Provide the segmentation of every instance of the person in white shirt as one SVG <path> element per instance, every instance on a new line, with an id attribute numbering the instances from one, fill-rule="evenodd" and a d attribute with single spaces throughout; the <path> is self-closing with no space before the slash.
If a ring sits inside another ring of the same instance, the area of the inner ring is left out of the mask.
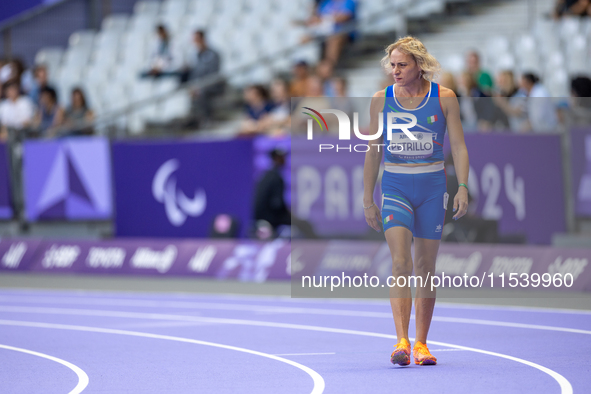
<path id="1" fill-rule="evenodd" d="M 539 81 L 539 79 L 535 74 L 527 73 L 522 76 L 521 83 L 521 87 L 527 94 L 527 111 L 531 130 L 535 133 L 557 132 L 559 124 L 556 108 L 550 94 L 546 88 Z"/>
<path id="2" fill-rule="evenodd" d="M 8 128 L 21 129 L 28 127 L 31 123 L 34 117 L 35 111 L 35 106 L 29 97 L 20 94 L 20 87 L 17 81 L 10 81 L 4 87 L 7 98 L 0 103 L 0 123 L 1 127 L 0 132 L 0 140 L 5 140 L 8 135 Z"/>

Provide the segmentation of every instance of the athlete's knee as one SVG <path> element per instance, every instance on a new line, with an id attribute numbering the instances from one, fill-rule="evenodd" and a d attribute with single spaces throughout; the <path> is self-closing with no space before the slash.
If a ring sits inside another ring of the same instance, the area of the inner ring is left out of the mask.
<path id="1" fill-rule="evenodd" d="M 420 257 L 415 259 L 414 265 L 414 269 L 415 275 L 425 277 L 427 274 L 434 275 L 436 259 L 424 257 Z"/>
<path id="2" fill-rule="evenodd" d="M 401 276 L 407 276 L 412 274 L 412 261 L 410 257 L 400 256 L 393 256 L 392 260 L 393 264 L 392 265 L 392 276 L 396 277 Z"/>

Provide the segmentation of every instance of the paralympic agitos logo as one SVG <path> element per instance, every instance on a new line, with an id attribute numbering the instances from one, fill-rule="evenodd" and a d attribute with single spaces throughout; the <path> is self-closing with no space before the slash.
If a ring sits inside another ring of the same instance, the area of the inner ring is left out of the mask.
<path id="1" fill-rule="evenodd" d="M 302 107 L 311 112 L 302 112 L 312 118 L 307 120 L 307 140 L 313 140 L 313 126 L 315 121 L 323 132 L 329 132 L 328 124 L 322 114 L 332 114 L 336 116 L 338 121 L 338 134 L 339 140 L 351 140 L 351 123 L 349 117 L 345 112 L 335 109 L 327 109 L 318 111 L 308 107 Z M 388 112 L 387 117 L 387 140 L 392 141 L 393 130 L 400 130 L 405 134 L 399 137 L 418 142 L 418 138 L 409 130 L 417 125 L 417 120 L 416 116 L 410 113 L 400 113 Z M 384 121 L 383 112 L 380 112 L 378 118 L 378 130 L 373 134 L 364 134 L 359 131 L 359 117 L 358 112 L 353 112 L 353 131 L 356 137 L 362 140 L 367 141 L 375 140 L 382 135 L 384 128 Z M 405 151 L 404 144 L 392 142 L 387 148 L 392 153 Z M 365 144 L 355 145 L 352 148 L 357 152 L 365 152 L 369 149 L 369 145 Z M 319 144 L 320 152 L 324 149 L 335 149 L 334 144 Z M 351 152 L 351 144 L 348 148 L 336 147 L 337 150 L 342 149 L 347 149 Z M 386 144 L 374 144 L 381 146 L 386 146 Z M 400 122 L 396 121 L 400 118 Z"/>

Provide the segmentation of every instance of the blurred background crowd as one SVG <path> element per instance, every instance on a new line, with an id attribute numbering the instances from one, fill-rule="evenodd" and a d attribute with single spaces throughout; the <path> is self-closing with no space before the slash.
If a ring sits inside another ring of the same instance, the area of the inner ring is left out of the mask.
<path id="1" fill-rule="evenodd" d="M 591 3 L 587 0 L 293 0 L 194 0 L 134 1 L 67 0 L 42 2 L 35 8 L 1 16 L 0 27 L 5 39 L 0 54 L 0 140 L 12 143 L 26 139 L 97 135 L 113 139 L 155 137 L 191 139 L 248 139 L 262 136 L 279 140 L 304 131 L 295 117 L 310 99 L 323 100 L 327 108 L 338 108 L 349 114 L 357 110 L 353 97 L 369 97 L 394 82 L 380 67 L 384 46 L 409 33 L 421 39 L 443 67 L 436 81 L 458 95 L 465 133 L 560 134 L 577 125 L 589 125 L 591 117 L 591 78 Z M 268 168 L 283 167 L 286 151 L 269 149 Z M 283 190 L 284 186 L 275 174 L 268 174 L 267 187 Z M 281 212 L 275 215 L 285 222 L 285 203 L 279 203 Z"/>
<path id="2" fill-rule="evenodd" d="M 130 1 L 131 13 L 104 14 L 99 28 L 71 32 L 67 47 L 33 45 L 6 45 L 0 63 L 2 139 L 8 137 L 6 128 L 27 129 L 29 138 L 78 134 L 137 135 L 175 131 L 182 133 L 204 132 L 220 136 L 281 135 L 290 134 L 291 98 L 324 97 L 348 109 L 345 97 L 369 97 L 393 81 L 379 70 L 379 51 L 388 43 L 409 32 L 420 37 L 444 66 L 437 82 L 453 90 L 460 99 L 465 132 L 552 132 L 560 129 L 562 111 L 575 110 L 585 102 L 572 98 L 589 96 L 591 82 L 588 69 L 591 28 L 586 1 L 537 1 L 534 8 L 526 1 L 509 1 L 493 7 L 485 1 L 406 1 L 304 0 L 291 2 L 247 0 L 212 2 L 205 0 Z M 510 29 L 494 29 L 504 15 Z M 19 28 L 5 23 L 5 33 Z M 547 114 L 543 122 L 538 121 L 540 112 Z M 527 101 L 528 97 L 551 99 Z M 383 16 L 385 10 L 396 17 Z"/>

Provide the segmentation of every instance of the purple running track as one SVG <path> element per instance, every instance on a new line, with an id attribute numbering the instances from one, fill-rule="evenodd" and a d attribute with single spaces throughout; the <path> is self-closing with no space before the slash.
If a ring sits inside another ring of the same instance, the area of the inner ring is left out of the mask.
<path id="1" fill-rule="evenodd" d="M 388 301 L 301 300 L 273 297 L 20 290 L 1 290 L 0 295 L 0 393 L 68 393 L 80 387 L 80 377 L 71 368 L 52 360 L 10 349 L 6 346 L 37 352 L 71 363 L 88 376 L 88 385 L 78 392 L 91 393 L 390 393 L 397 391 L 408 393 L 438 392 L 443 393 L 586 393 L 591 382 L 591 368 L 587 362 L 591 349 L 591 312 L 525 308 L 471 306 L 437 303 L 427 345 L 438 360 L 438 366 L 394 366 L 388 362 L 396 340 Z M 414 335 L 414 318 L 409 331 Z"/>

